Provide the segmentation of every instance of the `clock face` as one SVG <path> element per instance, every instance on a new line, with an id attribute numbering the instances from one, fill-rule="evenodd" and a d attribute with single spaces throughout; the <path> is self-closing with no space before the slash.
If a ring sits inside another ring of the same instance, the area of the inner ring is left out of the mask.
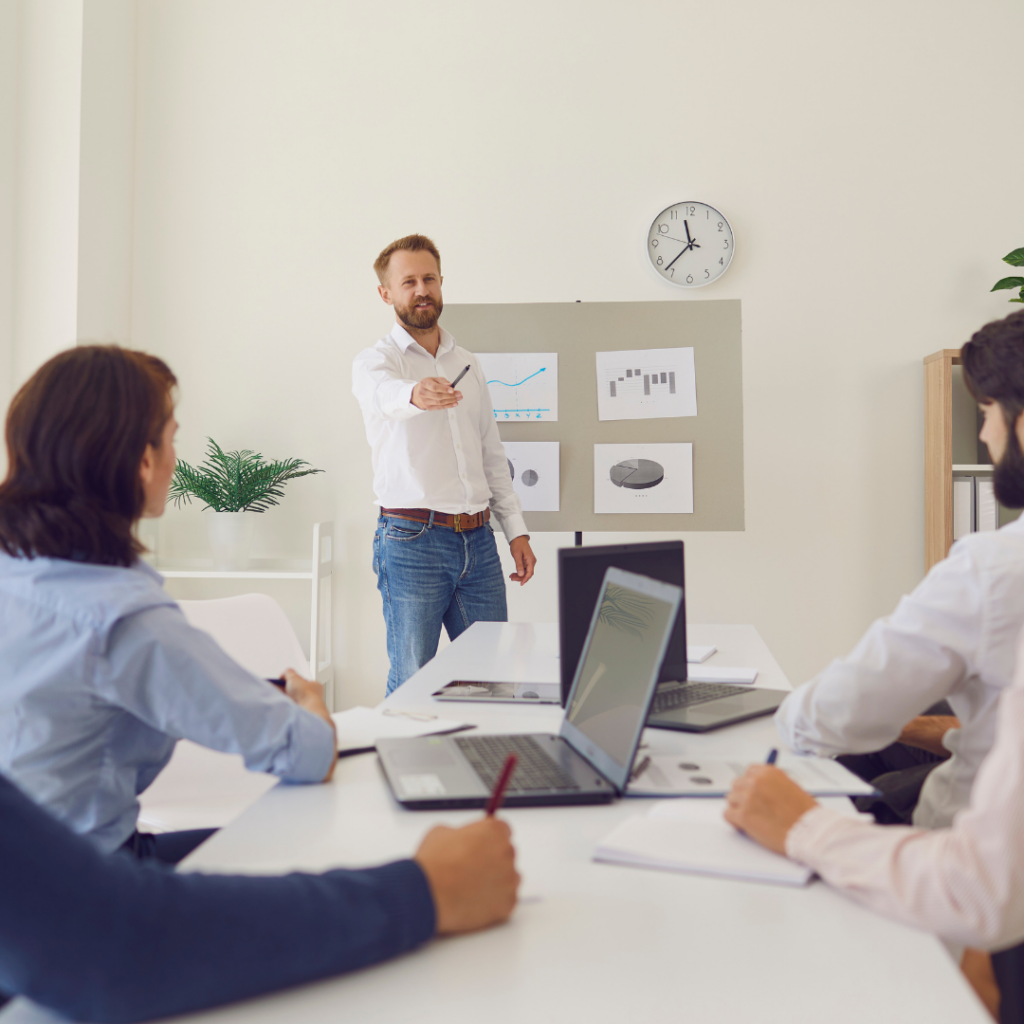
<path id="1" fill-rule="evenodd" d="M 647 245 L 647 251 L 651 264 L 661 277 L 674 284 L 684 287 L 698 287 L 711 283 L 723 274 L 730 264 L 733 254 L 734 243 L 732 229 L 725 217 L 712 207 L 700 202 L 684 202 L 669 207 L 660 213 L 650 227 Z"/>

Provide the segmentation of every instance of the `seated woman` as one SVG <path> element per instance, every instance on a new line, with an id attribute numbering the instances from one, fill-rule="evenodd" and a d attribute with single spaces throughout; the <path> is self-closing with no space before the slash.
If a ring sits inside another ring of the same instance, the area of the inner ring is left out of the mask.
<path id="1" fill-rule="evenodd" d="M 287 671 L 287 696 L 239 666 L 205 633 L 190 626 L 154 571 L 142 561 L 132 527 L 141 516 L 161 516 L 175 465 L 174 374 L 154 356 L 112 346 L 83 346 L 59 354 L 41 367 L 14 397 L 6 422 L 8 474 L 0 486 L 0 771 L 42 806 L 105 852 L 127 847 L 138 855 L 176 863 L 211 831 L 150 836 L 137 832 L 138 796 L 167 764 L 179 737 L 243 756 L 248 767 L 294 782 L 327 781 L 336 764 L 336 739 L 320 686 Z"/>

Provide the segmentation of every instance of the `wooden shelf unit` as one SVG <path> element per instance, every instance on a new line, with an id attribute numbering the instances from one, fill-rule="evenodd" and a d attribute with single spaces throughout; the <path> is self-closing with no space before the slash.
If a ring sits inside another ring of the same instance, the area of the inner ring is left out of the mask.
<path id="1" fill-rule="evenodd" d="M 925 567 L 926 572 L 936 563 L 946 557 L 953 542 L 953 405 L 952 401 L 953 367 L 961 364 L 959 349 L 943 349 L 924 358 L 924 427 Z"/>

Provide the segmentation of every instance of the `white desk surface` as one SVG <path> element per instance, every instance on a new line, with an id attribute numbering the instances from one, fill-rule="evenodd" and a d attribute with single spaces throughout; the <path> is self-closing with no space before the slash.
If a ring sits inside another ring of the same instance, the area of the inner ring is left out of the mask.
<path id="1" fill-rule="evenodd" d="M 444 1024 L 481 1019 L 487 1024 L 663 1022 L 770 1024 L 904 1022 L 987 1024 L 989 1020 L 938 940 L 870 914 L 817 882 L 799 889 L 597 864 L 589 859 L 595 845 L 622 817 L 646 811 L 650 801 L 623 800 L 609 806 L 503 810 L 513 829 L 523 881 L 520 904 L 509 924 L 477 934 L 434 941 L 411 954 L 363 971 L 188 1018 L 221 1024 L 274 1023 Z M 433 823 L 468 823 L 480 812 L 408 812 L 393 802 L 373 754 L 342 759 L 331 785 L 278 786 L 186 860 L 189 870 L 254 873 L 364 865 L 412 854 L 420 837 Z M 476 722 L 487 731 L 557 731 L 561 708 L 434 703 L 428 694 L 452 678 L 558 681 L 557 630 L 552 624 L 478 623 L 405 684 L 388 703 Z M 776 740 L 770 717 L 704 735 L 647 730 L 645 738 L 654 750 L 735 753 L 760 761 Z M 758 667 L 758 685 L 789 689 L 789 684 L 753 626 L 692 626 L 690 641 L 720 648 L 710 664 Z M 0 1017 L 4 1024 L 40 1024 L 54 1019 L 20 1000 Z"/>

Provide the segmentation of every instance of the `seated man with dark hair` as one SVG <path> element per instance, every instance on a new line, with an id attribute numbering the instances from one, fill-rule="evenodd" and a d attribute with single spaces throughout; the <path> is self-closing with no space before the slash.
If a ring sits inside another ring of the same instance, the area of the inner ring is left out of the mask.
<path id="1" fill-rule="evenodd" d="M 372 964 L 416 947 L 433 935 L 476 930 L 506 920 L 515 905 L 518 882 L 507 824 L 490 817 L 460 829 L 435 828 L 425 837 L 414 858 L 363 870 L 267 877 L 173 874 L 167 868 L 119 854 L 102 854 L 89 839 L 74 835 L 0 775 L 0 991 L 24 996 L 79 1021 L 128 1022 L 178 1014 L 250 997 Z"/>
<path id="2" fill-rule="evenodd" d="M 911 798 L 895 808 L 897 821 L 913 809 L 913 824 L 931 828 L 946 827 L 967 803 L 979 765 L 992 747 L 998 698 L 1010 684 L 1014 670 L 1016 637 L 1024 624 L 1024 521 L 1017 520 L 996 531 L 970 534 L 954 544 L 947 558 L 935 565 L 913 592 L 902 598 L 892 614 L 873 623 L 851 654 L 832 663 L 818 676 L 789 695 L 775 715 L 780 734 L 790 748 L 823 756 L 869 754 L 900 740 L 921 750 L 921 756 L 891 765 L 926 777 L 915 809 Z M 1007 508 L 1024 508 L 1024 453 L 1019 436 L 1024 408 L 1024 310 L 981 328 L 961 349 L 964 381 L 986 417 L 979 438 L 987 445 L 994 463 L 993 480 L 996 499 Z M 953 715 L 918 718 L 939 701 L 947 701 Z"/>

